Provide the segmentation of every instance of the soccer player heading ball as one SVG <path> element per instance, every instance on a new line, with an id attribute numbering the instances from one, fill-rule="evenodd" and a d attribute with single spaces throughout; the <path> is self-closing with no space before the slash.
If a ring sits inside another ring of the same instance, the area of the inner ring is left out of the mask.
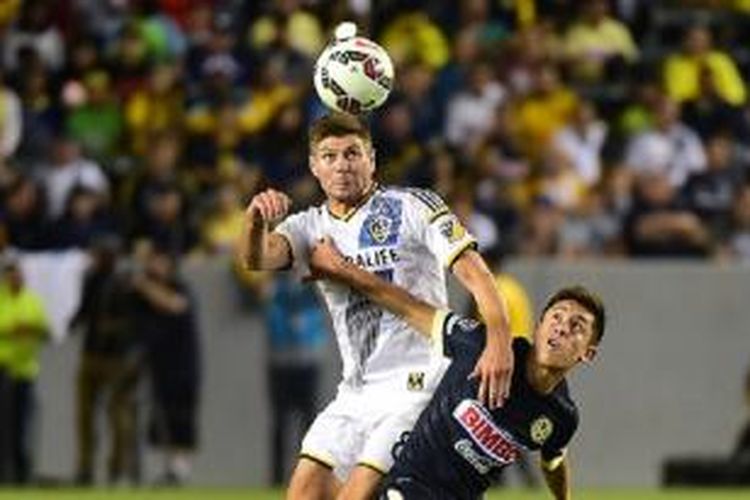
<path id="1" fill-rule="evenodd" d="M 381 500 L 472 500 L 480 498 L 504 467 L 514 461 L 521 449 L 540 450 L 545 480 L 556 499 L 570 499 L 569 472 L 564 450 L 578 426 L 578 410 L 568 393 L 565 375 L 576 366 L 593 360 L 604 331 L 605 311 L 600 299 L 582 287 L 563 288 L 550 298 L 535 330 L 533 346 L 524 337 L 514 340 L 513 347 L 516 363 L 510 396 L 503 407 L 493 409 L 475 399 L 476 381 L 468 377 L 484 345 L 484 326 L 475 321 L 431 306 L 401 288 L 388 283 L 347 261 L 338 251 L 329 238 L 324 238 L 313 250 L 311 262 L 314 275 L 343 283 L 359 291 L 385 309 L 403 318 L 416 330 L 430 338 L 435 349 L 453 360 L 430 402 L 410 433 L 404 435 L 394 450 L 396 460 L 382 487 Z"/>
<path id="2" fill-rule="evenodd" d="M 492 407 L 499 405 L 509 392 L 513 362 L 507 314 L 494 285 L 493 276 L 475 249 L 475 239 L 467 232 L 439 196 L 427 190 L 378 186 L 374 180 L 375 153 L 367 126 L 355 115 L 335 114 L 319 119 L 310 130 L 310 168 L 325 194 L 327 202 L 287 217 L 292 202 L 285 194 L 271 189 L 254 196 L 247 208 L 245 225 L 240 243 L 240 255 L 248 268 L 273 270 L 295 267 L 305 274 L 311 248 L 323 237 L 330 234 L 347 259 L 405 288 L 427 302 L 447 307 L 445 271 L 451 270 L 476 301 L 480 313 L 487 321 L 487 343 L 472 369 L 478 380 L 474 397 Z M 303 440 L 300 459 L 291 479 L 288 498 L 329 498 L 343 485 L 338 498 L 349 500 L 370 498 L 392 463 L 391 449 L 403 432 L 412 428 L 421 410 L 427 404 L 447 366 L 444 357 L 431 351 L 428 341 L 400 318 L 387 313 L 361 294 L 345 286 L 324 280 L 317 283 L 330 313 L 343 364 L 342 379 L 335 399 L 319 414 Z"/>

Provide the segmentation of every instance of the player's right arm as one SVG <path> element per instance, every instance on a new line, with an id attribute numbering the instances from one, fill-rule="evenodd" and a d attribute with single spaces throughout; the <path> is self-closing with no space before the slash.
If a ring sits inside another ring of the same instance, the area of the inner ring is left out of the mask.
<path id="1" fill-rule="evenodd" d="M 547 485 L 553 496 L 557 500 L 569 500 L 572 498 L 570 488 L 570 471 L 567 456 L 563 455 L 558 461 L 545 462 L 543 459 L 541 468 Z"/>
<path id="2" fill-rule="evenodd" d="M 409 325 L 421 334 L 429 338 L 432 333 L 433 324 L 438 310 L 429 304 L 417 298 L 405 290 L 382 279 L 375 274 L 367 271 L 346 260 L 334 245 L 330 237 L 326 237 L 314 246 L 310 255 L 310 267 L 313 279 L 322 278 L 334 280 L 345 284 L 362 293 L 379 306 L 388 311 L 403 318 Z"/>
<path id="3" fill-rule="evenodd" d="M 291 264 L 292 256 L 290 245 L 286 238 L 277 233 L 273 232 L 273 227 L 288 214 L 291 203 L 290 197 L 271 188 L 254 196 L 246 209 L 242 232 L 239 243 L 238 256 L 243 266 L 250 270 L 275 270 L 287 267 Z"/>

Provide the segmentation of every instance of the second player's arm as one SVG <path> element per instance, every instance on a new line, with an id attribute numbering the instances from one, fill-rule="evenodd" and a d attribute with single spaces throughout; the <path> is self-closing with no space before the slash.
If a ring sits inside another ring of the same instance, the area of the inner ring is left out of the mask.
<path id="1" fill-rule="evenodd" d="M 503 400 L 509 396 L 513 365 L 513 354 L 507 308 L 495 285 L 494 277 L 481 256 L 474 250 L 470 249 L 463 252 L 452 266 L 452 271 L 474 298 L 479 312 L 487 327 L 487 336 L 485 349 L 478 362 L 474 372 L 480 379 L 479 400 L 487 402 L 491 408 L 501 404 Z"/>
<path id="2" fill-rule="evenodd" d="M 311 264 L 313 271 L 321 277 L 329 278 L 352 287 L 369 298 L 374 303 L 393 314 L 401 317 L 413 328 L 426 337 L 431 335 L 433 323 L 437 310 L 435 307 L 417 298 L 405 290 L 384 280 L 375 274 L 367 271 L 342 258 L 328 238 L 326 244 L 320 244 L 315 247 L 311 256 Z"/>
<path id="3" fill-rule="evenodd" d="M 570 488 L 570 472 L 567 457 L 562 457 L 560 463 L 550 464 L 542 462 L 541 468 L 545 481 L 555 500 L 569 500 L 572 498 Z"/>

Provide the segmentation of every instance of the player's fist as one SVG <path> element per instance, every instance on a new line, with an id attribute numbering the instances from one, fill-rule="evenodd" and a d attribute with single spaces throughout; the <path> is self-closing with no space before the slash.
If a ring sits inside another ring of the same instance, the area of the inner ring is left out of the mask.
<path id="1" fill-rule="evenodd" d="M 246 210 L 246 215 L 252 219 L 259 218 L 265 222 L 272 224 L 277 223 L 287 215 L 291 206 L 291 199 L 285 194 L 279 191 L 272 189 L 268 189 L 255 195 L 251 200 Z"/>

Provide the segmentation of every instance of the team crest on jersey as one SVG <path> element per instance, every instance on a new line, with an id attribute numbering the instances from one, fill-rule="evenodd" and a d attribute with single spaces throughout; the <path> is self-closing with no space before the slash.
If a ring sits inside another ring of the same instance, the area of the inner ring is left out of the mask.
<path id="1" fill-rule="evenodd" d="M 411 391 L 420 391 L 424 389 L 425 372 L 409 372 L 407 379 L 407 389 Z"/>
<path id="2" fill-rule="evenodd" d="M 454 243 L 462 239 L 465 235 L 466 231 L 462 224 L 454 217 L 451 217 L 440 223 L 439 229 L 441 234 L 447 239 L 449 243 Z"/>
<path id="3" fill-rule="evenodd" d="M 530 428 L 530 435 L 533 442 L 540 445 L 544 443 L 549 438 L 553 431 L 554 425 L 552 421 L 546 416 L 541 416 L 533 421 Z"/>
<path id="4" fill-rule="evenodd" d="M 399 231 L 402 220 L 402 209 L 401 200 L 384 196 L 380 196 L 373 199 L 370 205 L 369 212 L 362 225 L 359 242 L 361 247 L 367 247 L 391 245 L 395 244 L 398 240 Z"/>

